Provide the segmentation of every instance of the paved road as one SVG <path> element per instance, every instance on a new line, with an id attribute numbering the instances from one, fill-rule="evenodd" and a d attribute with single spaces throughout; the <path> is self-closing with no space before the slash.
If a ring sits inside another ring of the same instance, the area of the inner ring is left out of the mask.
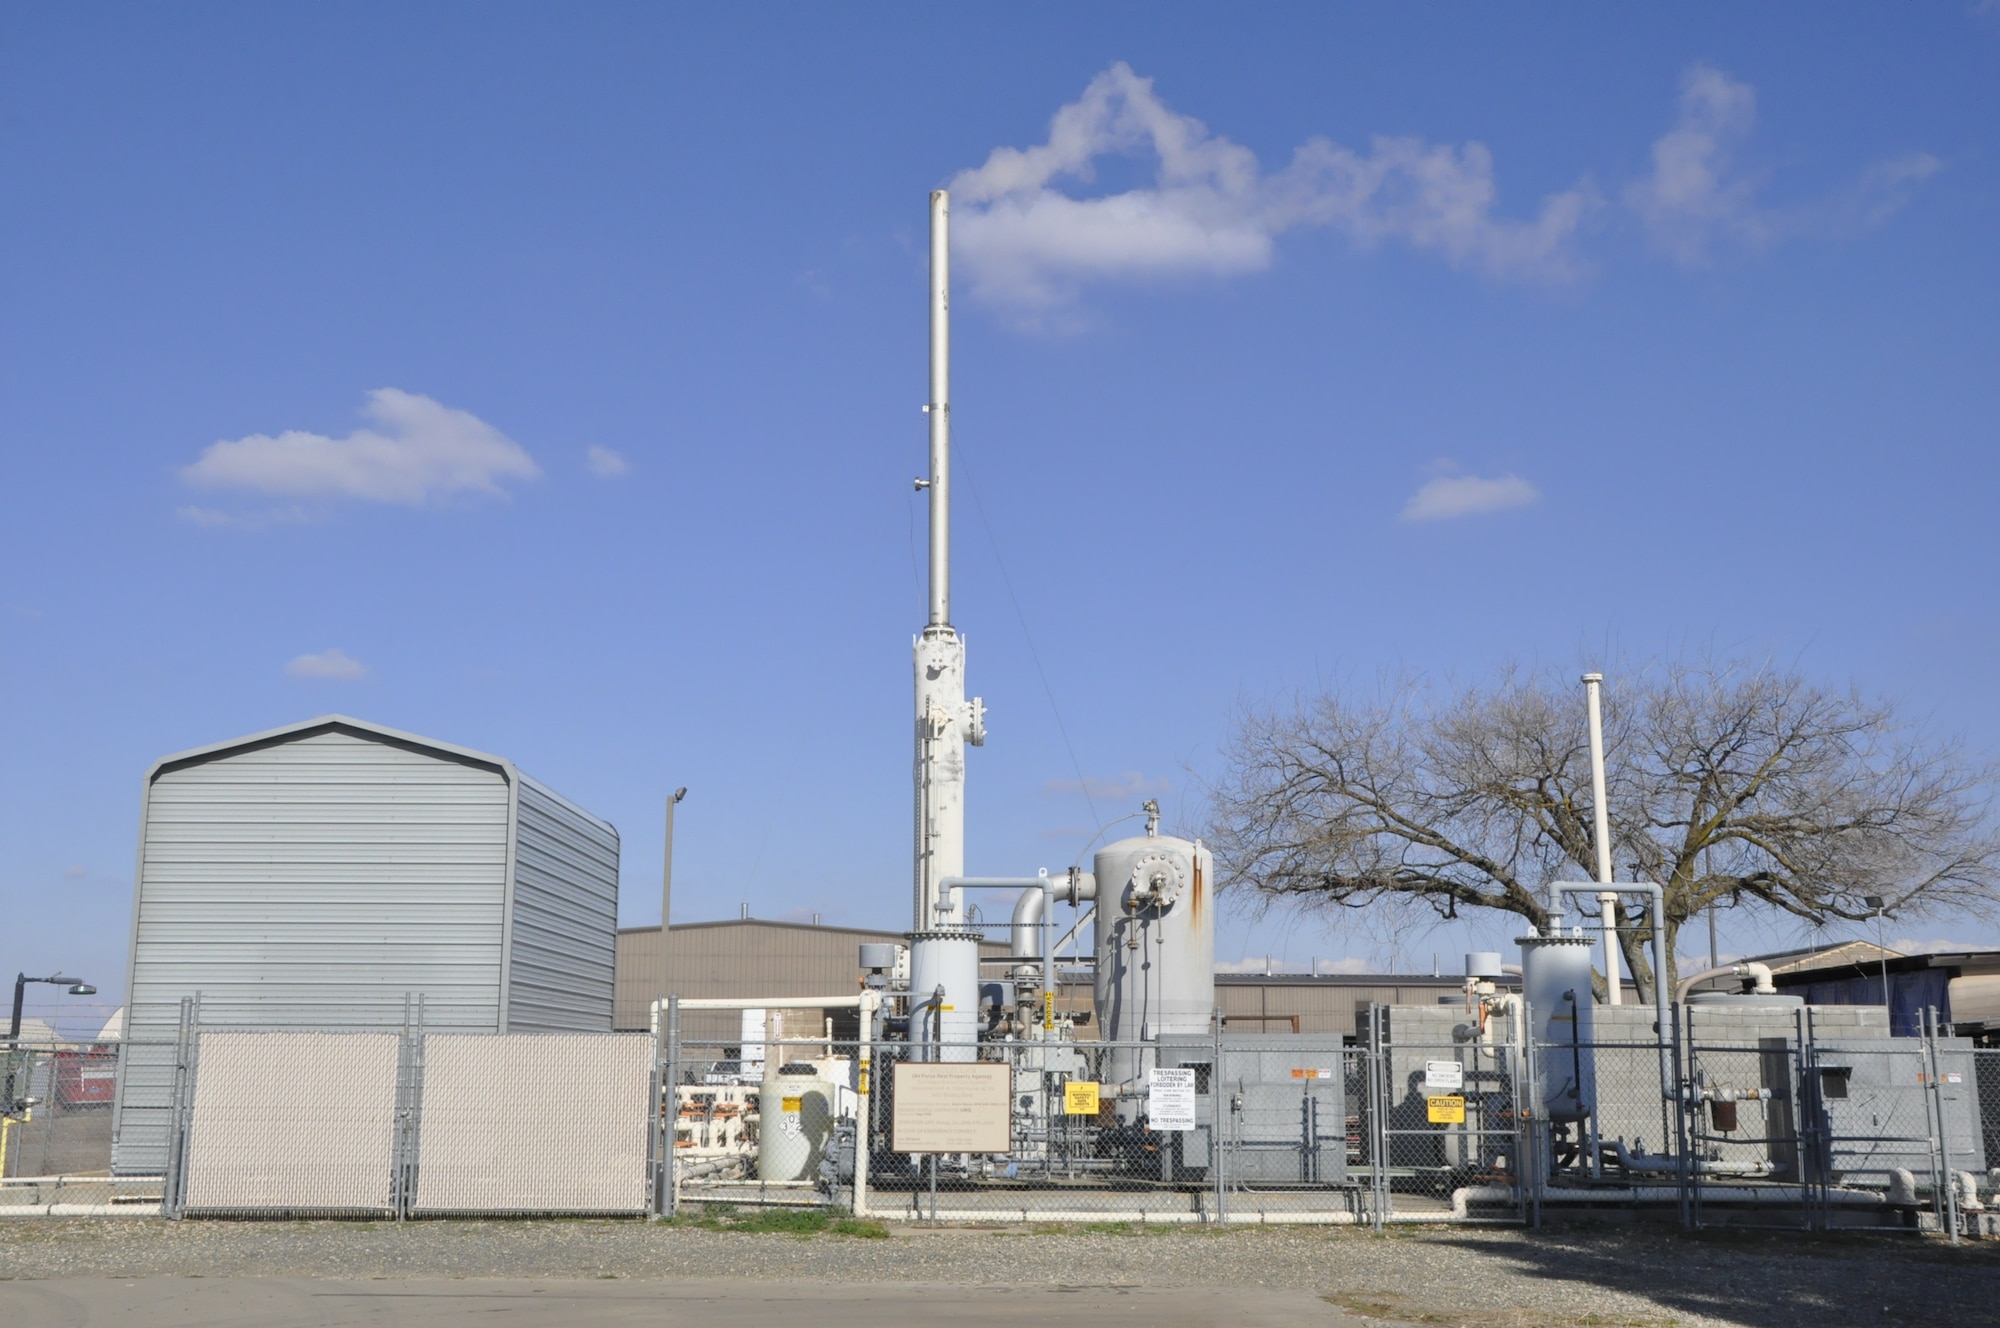
<path id="1" fill-rule="evenodd" d="M 313 1328 L 335 1325 L 401 1326 L 497 1325 L 501 1328 L 568 1328 L 574 1325 L 646 1325 L 650 1328 L 877 1328 L 921 1321 L 951 1324 L 956 1328 L 1014 1328 L 1025 1325 L 1098 1328 L 1122 1323 L 1156 1328 L 1359 1328 L 1363 1322 L 1307 1292 L 1240 1288 L 1174 1289 L 1110 1286 L 1008 1288 L 994 1284 L 869 1286 L 796 1283 L 689 1281 L 639 1283 L 623 1281 L 186 1278 L 87 1279 L 0 1283 L 0 1323 L 59 1328 Z"/>

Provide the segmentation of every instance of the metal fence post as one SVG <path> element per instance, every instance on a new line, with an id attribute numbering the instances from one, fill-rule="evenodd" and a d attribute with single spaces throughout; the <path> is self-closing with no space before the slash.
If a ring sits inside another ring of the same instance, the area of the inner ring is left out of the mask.
<path id="1" fill-rule="evenodd" d="M 1682 1164 L 1676 1178 L 1679 1223 L 1682 1230 L 1691 1230 L 1694 1226 L 1692 1189 L 1696 1182 L 1697 1165 L 1694 1155 L 1689 1118 L 1689 1089 L 1692 1083 L 1692 1059 L 1691 1036 L 1684 1039 L 1682 1025 L 1682 1005 L 1673 1003 L 1668 1005 L 1668 1016 L 1672 1022 L 1672 1065 L 1673 1083 L 1661 1085 L 1662 1096 L 1671 1094 L 1673 1099 L 1673 1118 L 1677 1148 Z M 1656 974 L 1654 981 L 1666 981 L 1666 975 Z"/>
<path id="2" fill-rule="evenodd" d="M 1929 1097 L 1933 1105 L 1933 1152 L 1936 1183 L 1942 1190 L 1941 1220 L 1947 1227 L 1950 1244 L 1959 1243 L 1959 1216 L 1957 1187 L 1950 1163 L 1949 1129 L 1946 1114 L 1941 1063 L 1937 1051 L 1937 1010 L 1927 1006 L 1921 1013 L 1921 1029 L 1927 1061 L 1926 1079 Z"/>
<path id="3" fill-rule="evenodd" d="M 667 998 L 663 1084 L 660 1104 L 661 1172 L 662 1199 L 659 1205 L 662 1216 L 672 1218 L 678 1214 L 678 1174 L 676 1129 L 680 1054 L 680 998 L 676 993 Z"/>
<path id="4" fill-rule="evenodd" d="M 193 1046 L 197 1034 L 198 1016 L 198 995 L 181 998 L 174 1071 L 170 1089 L 162 1199 L 162 1215 L 172 1220 L 181 1219 L 184 1211 L 184 1165 L 187 1128 L 187 1097 L 192 1068 Z"/>
<path id="5" fill-rule="evenodd" d="M 873 1145 L 873 1099 L 876 1026 L 879 1018 L 879 997 L 872 1001 L 864 998 L 858 1010 L 856 1057 L 857 1063 L 857 1098 L 855 1116 L 854 1165 L 850 1208 L 855 1217 L 866 1217 L 872 1213 L 868 1195 L 871 1156 Z"/>
<path id="6" fill-rule="evenodd" d="M 1542 1224 L 1542 1173 L 1546 1161 L 1542 1144 L 1541 1102 L 1539 1049 L 1534 1039 L 1536 1024 L 1532 1008 L 1522 992 L 1522 1085 L 1517 1120 L 1520 1167 L 1518 1173 L 1524 1191 L 1523 1200 L 1524 1214 L 1530 1227 L 1539 1228 Z"/>
<path id="7" fill-rule="evenodd" d="M 399 1050 L 397 1094 L 397 1126 L 395 1145 L 392 1202 L 396 1221 L 401 1222 L 413 1211 L 420 1164 L 424 1031 L 424 995 L 420 993 L 406 993 L 403 1028 Z"/>
<path id="8" fill-rule="evenodd" d="M 1225 1076 L 1224 1065 L 1224 1015 L 1218 1005 L 1213 1012 L 1213 1044 L 1210 1080 L 1211 1113 L 1210 1164 L 1214 1186 L 1215 1222 L 1227 1223 L 1227 1188 L 1222 1130 Z"/>
<path id="9" fill-rule="evenodd" d="M 1820 1063 L 1817 1028 L 1810 1005 L 1803 1006 L 1796 1017 L 1799 1031 L 1796 1044 L 1793 1103 L 1795 1150 L 1799 1159 L 1801 1201 L 1806 1210 L 1806 1226 L 1809 1231 L 1829 1229 L 1834 1142 L 1831 1120 L 1825 1108 L 1819 1074 Z"/>
<path id="10" fill-rule="evenodd" d="M 1369 1071 L 1369 1107 L 1372 1205 L 1371 1226 L 1378 1235 L 1383 1229 L 1383 1220 L 1390 1201 L 1388 1112 L 1389 1108 L 1386 1011 L 1381 1005 L 1370 1005 Z"/>

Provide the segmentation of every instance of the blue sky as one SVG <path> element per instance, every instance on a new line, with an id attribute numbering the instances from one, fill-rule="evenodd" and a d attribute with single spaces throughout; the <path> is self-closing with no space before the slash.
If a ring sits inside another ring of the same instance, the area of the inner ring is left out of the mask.
<path id="1" fill-rule="evenodd" d="M 1983 752 L 2000 751 L 1994 429 L 2000 414 L 2000 11 L 1961 4 L 1728 7 L 1082 7 L 13 6 L 0 16 L 0 696 L 0 968 L 76 968 L 113 993 L 123 974 L 141 773 L 160 754 L 336 710 L 507 755 L 624 832 L 627 922 L 656 919 L 662 794 L 682 783 L 675 917 L 794 916 L 898 927 L 907 908 L 909 639 L 922 621 L 925 194 L 952 183 L 960 199 L 953 414 L 960 454 L 955 612 L 993 736 L 971 762 L 970 860 L 982 872 L 1064 866 L 1098 824 L 1150 795 L 1191 818 L 1234 706 L 1389 667 L 1477 678 L 1501 661 L 1748 651 L 1898 699 Z M 1222 955 L 1380 959 L 1379 937 L 1241 917 L 1222 936 Z M 1512 934 L 1505 922 L 1412 941 L 1411 963 Z M 1989 928 L 1945 921 L 1917 935 L 1992 939 Z M 1791 939 L 1745 929 L 1725 950 Z"/>

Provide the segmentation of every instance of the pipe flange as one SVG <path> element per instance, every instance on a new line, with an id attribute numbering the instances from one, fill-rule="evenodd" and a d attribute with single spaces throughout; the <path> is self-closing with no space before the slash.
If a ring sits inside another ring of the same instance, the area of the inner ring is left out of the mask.
<path id="1" fill-rule="evenodd" d="M 1142 854 L 1135 862 L 1123 896 L 1124 905 L 1129 912 L 1147 908 L 1168 909 L 1177 901 L 1186 885 L 1187 872 L 1179 856 L 1165 851 L 1153 851 Z"/>

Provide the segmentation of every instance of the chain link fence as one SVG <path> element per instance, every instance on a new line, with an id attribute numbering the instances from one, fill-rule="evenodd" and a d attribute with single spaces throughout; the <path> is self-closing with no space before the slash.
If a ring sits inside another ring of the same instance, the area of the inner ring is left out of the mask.
<path id="1" fill-rule="evenodd" d="M 108 1043 L 20 1044 L 0 1050 L 0 1214 L 95 1215 L 118 1207 L 156 1205 L 161 1197 L 161 1176 L 141 1174 L 113 1177 L 112 1166 L 115 1102 L 122 1048 Z"/>
<path id="2" fill-rule="evenodd" d="M 1833 1007 L 1720 1010 L 1693 1004 L 1679 1010 L 1665 1057 L 1657 1041 L 1608 1038 L 1524 1047 L 1529 1018 L 1484 1020 L 1452 1007 L 1372 1007 L 1354 1038 L 1280 1033 L 1182 1035 L 1141 1042 L 1005 1040 L 957 1044 L 774 1033 L 766 1042 L 640 1034 L 466 1035 L 424 1031 L 419 1006 L 402 1032 L 306 1034 L 203 1027 L 192 1011 L 176 1043 L 15 1047 L 5 1054 L 10 1103 L 0 1155 L 0 1210 L 86 1214 L 157 1204 L 169 1216 L 675 1215 L 733 1208 L 807 1208 L 892 1219 L 1069 1223 L 1267 1223 L 1540 1222 L 1557 1213 L 1652 1207 L 1691 1226 L 1882 1227 L 1997 1236 L 1995 1180 L 2000 1178 L 2000 1049 L 1981 1049 L 1926 1022 L 1916 1037 L 1886 1037 L 1879 1010 Z"/>

